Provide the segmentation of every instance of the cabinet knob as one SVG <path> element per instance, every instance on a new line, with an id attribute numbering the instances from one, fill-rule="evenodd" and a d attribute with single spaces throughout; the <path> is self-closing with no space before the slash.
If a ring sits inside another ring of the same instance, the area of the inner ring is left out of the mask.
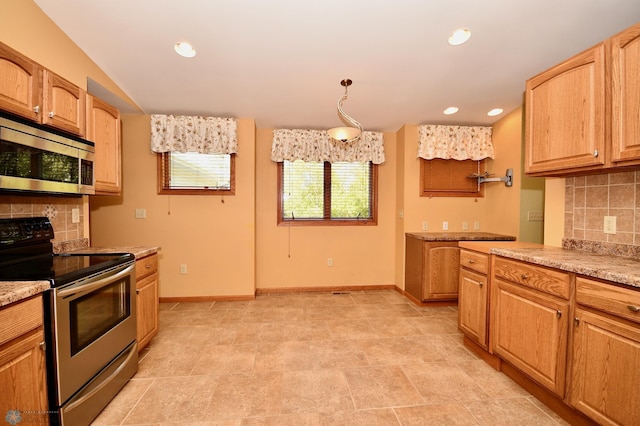
<path id="1" fill-rule="evenodd" d="M 597 157 L 599 156 L 599 152 L 596 148 L 596 150 L 594 150 L 594 155 L 593 153 L 594 157 L 598 158 Z"/>
<path id="2" fill-rule="evenodd" d="M 557 310 L 556 313 L 557 318 L 560 319 L 562 315 L 562 312 L 559 310 Z"/>
<path id="3" fill-rule="evenodd" d="M 136 294 L 140 294 L 140 289 L 136 289 Z"/>
<path id="4" fill-rule="evenodd" d="M 520 276 L 522 280 L 526 280 L 530 278 L 527 274 L 521 274 Z"/>
<path id="5" fill-rule="evenodd" d="M 640 312 L 640 307 L 632 305 L 628 305 L 627 307 L 629 311 L 636 313 Z"/>
<path id="6" fill-rule="evenodd" d="M 475 261 L 471 259 L 470 260 L 469 258 L 468 263 L 471 264 L 475 263 Z"/>
<path id="7" fill-rule="evenodd" d="M 581 320 L 577 317 L 575 317 L 574 320 L 574 325 L 577 326 L 579 325 L 580 321 Z"/>
<path id="8" fill-rule="evenodd" d="M 41 113 L 40 112 L 40 106 L 35 106 L 33 109 L 33 111 L 37 114 Z"/>
<path id="9" fill-rule="evenodd" d="M 149 264 L 145 264 L 145 268 L 148 269 L 152 268 L 151 267 L 151 265 Z"/>
<path id="10" fill-rule="evenodd" d="M 54 110 L 53 112 L 52 110 L 50 113 L 49 111 L 49 116 L 50 118 L 54 118 L 55 114 Z"/>
<path id="11" fill-rule="evenodd" d="M 42 342 L 40 342 L 39 346 L 41 350 L 41 351 L 46 352 L 46 344 L 43 340 Z"/>
<path id="12" fill-rule="evenodd" d="M 479 288 L 483 288 L 483 284 L 481 281 L 479 284 Z"/>

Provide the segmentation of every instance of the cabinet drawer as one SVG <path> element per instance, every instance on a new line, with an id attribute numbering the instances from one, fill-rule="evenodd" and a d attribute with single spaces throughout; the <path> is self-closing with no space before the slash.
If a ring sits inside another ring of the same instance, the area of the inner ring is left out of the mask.
<path id="1" fill-rule="evenodd" d="M 545 293 L 557 296 L 568 300 L 570 295 L 571 274 L 538 266 L 522 262 L 496 257 L 494 268 L 494 275 L 506 279 L 515 283 L 541 291 Z"/>
<path id="2" fill-rule="evenodd" d="M 486 275 L 488 271 L 489 256 L 485 254 L 467 250 L 461 249 L 460 254 L 460 266 L 473 270 Z"/>
<path id="3" fill-rule="evenodd" d="M 14 304 L 4 308 L 0 309 L 0 345 L 1 345 L 26 333 L 39 327 L 43 324 L 43 303 L 40 295 L 39 296 Z"/>
<path id="4" fill-rule="evenodd" d="M 154 253 L 153 255 L 147 256 L 143 258 L 136 260 L 136 278 L 139 279 L 146 276 L 151 274 L 157 271 L 158 255 Z"/>
<path id="5" fill-rule="evenodd" d="M 614 285 L 600 282 L 580 277 L 576 278 L 576 303 L 591 307 L 616 316 L 640 323 L 640 291 L 622 288 Z"/>

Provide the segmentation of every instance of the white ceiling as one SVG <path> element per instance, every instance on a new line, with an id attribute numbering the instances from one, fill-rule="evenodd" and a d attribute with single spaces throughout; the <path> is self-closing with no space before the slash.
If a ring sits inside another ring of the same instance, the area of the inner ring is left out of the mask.
<path id="1" fill-rule="evenodd" d="M 35 0 L 39 7 L 147 113 L 197 115 L 254 118 L 259 128 L 292 128 L 325 129 L 341 124 L 336 112 L 336 101 L 345 92 L 338 82 L 346 76 L 354 81 L 343 109 L 362 123 L 366 130 L 397 131 L 404 123 L 491 124 L 501 117 L 488 117 L 485 112 L 497 106 L 509 112 L 521 105 L 526 79 L 640 21 L 640 0 L 204 0 L 109 0 L 105 1 Z M 472 38 L 467 44 L 454 47 L 447 44 L 448 33 L 459 27 L 471 28 Z M 177 41 L 189 41 L 197 49 L 197 56 L 189 60 L 178 56 L 172 48 Z M 441 111 L 453 104 L 461 109 L 456 115 L 444 116 Z"/>

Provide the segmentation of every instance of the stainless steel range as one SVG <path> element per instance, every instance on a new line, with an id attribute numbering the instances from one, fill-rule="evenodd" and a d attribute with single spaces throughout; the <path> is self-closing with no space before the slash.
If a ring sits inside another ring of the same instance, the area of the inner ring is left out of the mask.
<path id="1" fill-rule="evenodd" d="M 54 235 L 50 221 L 45 217 L 0 220 L 0 281 L 48 280 L 52 287 L 43 294 L 49 407 L 51 424 L 70 425 L 74 426 L 89 424 L 137 371 L 136 311 L 134 255 L 126 253 L 104 254 L 95 255 L 53 254 L 51 241 Z"/>

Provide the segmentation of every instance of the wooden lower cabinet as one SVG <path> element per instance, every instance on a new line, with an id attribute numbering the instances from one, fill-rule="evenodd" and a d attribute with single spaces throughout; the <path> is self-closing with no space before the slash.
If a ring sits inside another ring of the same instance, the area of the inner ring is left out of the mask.
<path id="1" fill-rule="evenodd" d="M 576 300 L 577 304 L 573 325 L 573 361 L 570 399 L 572 406 L 602 425 L 640 425 L 640 394 L 638 390 L 640 381 L 640 292 L 606 283 L 578 277 L 576 281 Z"/>
<path id="2" fill-rule="evenodd" d="M 159 302 L 158 287 L 157 254 L 152 255 L 136 260 L 136 280 L 137 328 L 138 350 L 140 351 L 144 349 L 158 332 L 158 308 Z"/>
<path id="3" fill-rule="evenodd" d="M 565 396 L 565 382 L 568 340 L 569 302 L 550 295 L 499 279 L 495 279 L 492 287 L 491 330 L 492 348 L 494 353 L 524 373 L 539 384 L 561 398 Z"/>
<path id="4" fill-rule="evenodd" d="M 430 242 L 407 236 L 406 240 L 405 283 L 406 292 L 415 299 L 419 301 L 454 300 L 458 299 L 459 271 L 459 249 L 457 241 L 439 242 Z"/>
<path id="5" fill-rule="evenodd" d="M 487 274 L 489 259 L 487 255 L 462 249 L 460 253 L 460 274 L 458 308 L 458 320 L 459 328 L 466 336 L 485 350 L 489 350 L 488 343 L 488 302 L 489 286 Z"/>
<path id="6" fill-rule="evenodd" d="M 20 424 L 48 424 L 46 378 L 42 308 L 42 301 L 40 297 L 36 297 L 23 302 L 19 302 L 6 308 L 0 309 L 0 412 L 3 416 L 20 415 Z M 10 417 L 3 417 L 9 422 Z M 16 420 L 15 416 L 10 418 Z"/>

